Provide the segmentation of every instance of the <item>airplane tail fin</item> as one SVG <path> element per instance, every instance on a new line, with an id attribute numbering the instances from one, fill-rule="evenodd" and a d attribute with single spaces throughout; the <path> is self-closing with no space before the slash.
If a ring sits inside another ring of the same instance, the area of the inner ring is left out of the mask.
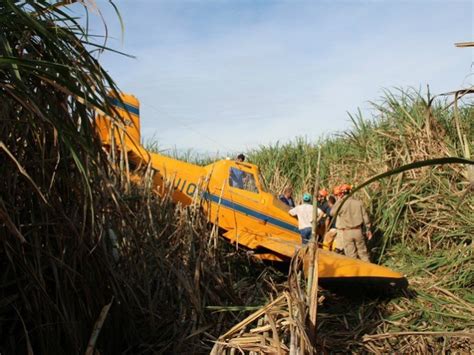
<path id="1" fill-rule="evenodd" d="M 113 136 L 115 145 L 140 146 L 141 137 L 140 130 L 139 101 L 135 96 L 127 94 L 120 94 L 120 98 L 111 95 L 109 97 L 120 120 L 115 120 L 113 125 L 110 117 L 102 113 L 96 115 L 96 126 L 100 137 L 104 145 L 111 145 Z"/>

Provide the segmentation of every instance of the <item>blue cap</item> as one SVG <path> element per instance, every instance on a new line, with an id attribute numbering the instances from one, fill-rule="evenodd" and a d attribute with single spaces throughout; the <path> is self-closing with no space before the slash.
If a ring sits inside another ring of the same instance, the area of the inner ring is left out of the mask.
<path id="1" fill-rule="evenodd" d="M 304 193 L 303 197 L 303 201 L 306 202 L 311 202 L 312 198 L 310 194 L 308 193 Z"/>

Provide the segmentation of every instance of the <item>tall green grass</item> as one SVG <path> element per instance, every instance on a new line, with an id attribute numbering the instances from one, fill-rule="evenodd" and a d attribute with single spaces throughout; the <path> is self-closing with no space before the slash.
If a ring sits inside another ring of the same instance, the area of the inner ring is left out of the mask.
<path id="1" fill-rule="evenodd" d="M 369 244 L 374 262 L 379 262 L 406 274 L 410 283 L 408 297 L 387 301 L 362 301 L 350 302 L 335 295 L 322 293 L 328 298 L 319 308 L 318 321 L 318 346 L 329 351 L 438 352 L 447 349 L 464 352 L 470 347 L 464 330 L 474 327 L 472 289 L 474 285 L 474 258 L 472 244 L 474 233 L 474 208 L 472 167 L 460 164 L 445 164 L 415 169 L 381 179 L 363 188 L 357 195 L 368 207 L 377 233 Z M 352 127 L 347 130 L 313 142 L 300 137 L 289 143 L 276 143 L 247 151 L 250 162 L 259 165 L 270 191 L 277 194 L 289 183 L 295 188 L 297 198 L 305 191 L 312 191 L 318 151 L 322 151 L 321 177 L 323 186 L 329 189 L 346 181 L 358 186 L 372 177 L 412 163 L 449 157 L 460 157 L 470 160 L 474 145 L 474 108 L 469 100 L 454 105 L 452 96 L 431 100 L 412 90 L 385 93 L 384 97 L 373 105 L 373 116 L 365 117 L 360 111 L 351 116 Z M 174 157 L 198 163 L 209 159 L 189 152 Z M 431 334 L 412 334 L 401 337 L 397 332 L 435 332 Z M 279 338 L 286 344 L 283 332 Z M 250 347 L 255 346 L 250 339 Z"/>
<path id="2" fill-rule="evenodd" d="M 445 108 L 449 103 L 445 100 L 436 101 L 428 110 L 428 103 L 417 92 L 407 91 L 396 94 L 388 93 L 382 102 L 373 105 L 377 113 L 369 119 L 364 118 L 360 112 L 352 116 L 353 128 L 314 143 L 301 138 L 288 143 L 262 146 L 249 152 L 250 160 L 259 165 L 272 191 L 280 191 L 285 183 L 293 185 L 297 193 L 311 190 L 319 146 L 322 153 L 321 174 L 323 185 L 330 189 L 339 184 L 347 182 L 357 186 L 370 177 L 416 161 L 444 157 L 463 157 L 465 153 L 456 131 L 453 108 Z M 424 241 L 419 248 L 449 245 L 449 241 L 463 242 L 474 232 L 474 215 L 470 213 L 472 208 L 472 194 L 457 208 L 461 196 L 470 184 L 467 175 L 467 168 L 460 165 L 446 165 L 441 167 L 425 168 L 409 171 L 371 184 L 358 194 L 368 205 L 379 229 L 384 232 L 384 243 L 398 242 L 409 243 L 414 233 L 416 242 Z M 463 133 L 472 147 L 474 139 L 474 110 L 470 104 L 460 108 L 459 117 Z"/>
<path id="3" fill-rule="evenodd" d="M 116 152 L 114 159 L 107 155 L 95 133 L 94 124 L 96 108 L 114 116 L 107 98 L 110 90 L 118 89 L 91 52 L 91 48 L 105 49 L 101 43 L 91 42 L 94 38 L 82 28 L 63 2 L 41 0 L 29 1 L 0 0 L 0 354 L 151 353 L 204 353 L 210 349 L 213 335 L 217 336 L 239 313 L 217 314 L 207 310 L 206 306 L 220 306 L 259 302 L 266 297 L 265 282 L 255 287 L 254 281 L 262 267 L 238 255 L 232 255 L 227 263 L 221 262 L 227 254 L 236 252 L 221 246 L 209 248 L 209 229 L 197 205 L 189 209 L 178 208 L 167 198 L 160 199 L 150 191 L 152 171 L 141 172 L 144 184 L 130 186 L 123 169 L 124 156 Z"/>
<path id="4" fill-rule="evenodd" d="M 374 261 L 380 262 L 406 274 L 411 285 L 411 297 L 392 301 L 384 305 L 382 320 L 379 316 L 382 304 L 358 304 L 356 312 L 376 312 L 363 323 L 353 318 L 354 326 L 361 331 L 373 333 L 374 329 L 367 328 L 367 322 L 378 320 L 375 332 L 426 331 L 460 331 L 474 327 L 472 288 L 474 284 L 474 255 L 473 248 L 474 224 L 474 184 L 471 165 L 449 164 L 411 170 L 376 181 L 355 194 L 366 203 L 377 232 L 369 246 Z M 382 100 L 373 105 L 374 115 L 367 118 L 360 111 L 351 116 L 353 126 L 346 131 L 315 142 L 300 138 L 288 143 L 262 146 L 249 152 L 250 160 L 259 165 L 272 191 L 280 191 L 286 183 L 293 185 L 298 196 L 304 191 L 311 191 L 318 150 L 322 152 L 321 174 L 323 183 L 328 189 L 345 182 L 358 186 L 371 177 L 417 161 L 446 157 L 462 157 L 469 158 L 474 146 L 474 108 L 471 101 L 453 104 L 453 98 L 426 99 L 417 92 L 407 91 L 387 92 Z M 442 347 L 431 335 L 407 336 L 402 342 L 396 335 L 391 341 L 383 337 L 368 337 L 365 342 L 333 342 L 332 338 L 350 322 L 354 310 L 345 309 L 345 326 L 330 317 L 320 316 L 320 320 L 332 325 L 320 326 L 319 335 L 331 350 L 374 351 L 441 351 Z M 447 336 L 442 343 L 460 351 L 468 349 L 466 338 L 451 338 Z M 333 313 L 335 305 L 323 305 L 322 309 Z M 356 338 L 364 333 L 349 332 L 347 336 Z"/>

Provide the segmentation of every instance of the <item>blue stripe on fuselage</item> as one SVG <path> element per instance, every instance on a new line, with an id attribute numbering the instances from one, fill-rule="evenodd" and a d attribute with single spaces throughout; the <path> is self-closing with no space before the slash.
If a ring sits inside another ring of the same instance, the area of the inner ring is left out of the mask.
<path id="1" fill-rule="evenodd" d="M 206 192 L 202 195 L 206 199 L 216 203 L 219 203 L 224 206 L 239 212 L 244 213 L 253 217 L 282 228 L 295 233 L 299 233 L 299 229 L 293 225 L 273 217 L 269 216 L 246 207 L 215 195 Z"/>
<path id="2" fill-rule="evenodd" d="M 113 98 L 109 97 L 109 98 L 111 101 L 112 105 L 113 105 L 119 108 L 124 109 L 131 113 L 132 114 L 139 116 L 139 108 L 135 106 L 125 103 L 119 102 L 121 101 L 116 98 Z"/>

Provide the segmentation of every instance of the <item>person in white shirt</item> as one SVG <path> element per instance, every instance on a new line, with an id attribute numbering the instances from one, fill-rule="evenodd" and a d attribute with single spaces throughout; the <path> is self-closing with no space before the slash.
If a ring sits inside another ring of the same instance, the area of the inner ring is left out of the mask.
<path id="1" fill-rule="evenodd" d="M 302 243 L 303 245 L 308 243 L 311 237 L 312 229 L 313 210 L 312 201 L 312 196 L 308 193 L 303 194 L 303 204 L 297 206 L 289 210 L 289 215 L 298 217 L 298 226 L 302 239 Z M 318 220 L 324 216 L 324 212 L 318 208 Z"/>

